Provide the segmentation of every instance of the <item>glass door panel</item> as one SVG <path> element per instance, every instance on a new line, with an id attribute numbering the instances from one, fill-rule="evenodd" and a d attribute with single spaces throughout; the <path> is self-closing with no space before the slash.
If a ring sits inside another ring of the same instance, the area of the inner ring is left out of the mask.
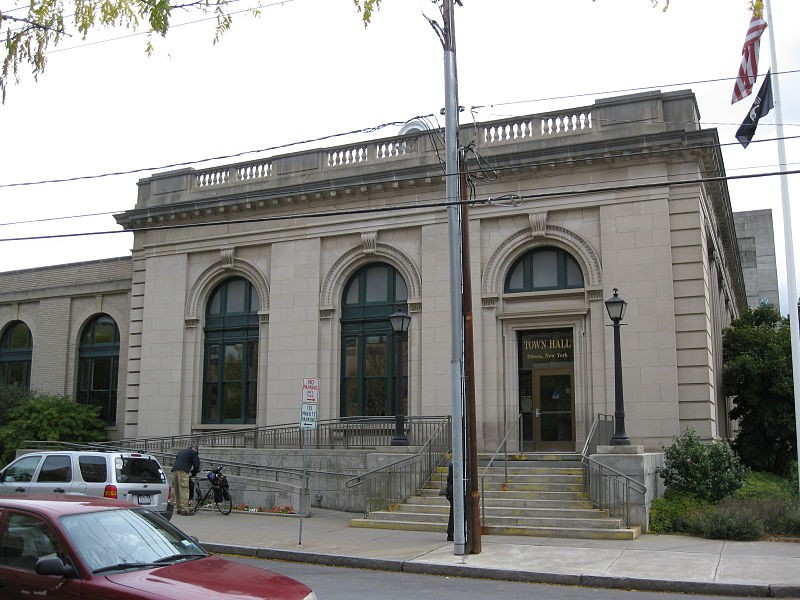
<path id="1" fill-rule="evenodd" d="M 536 450 L 549 450 L 574 451 L 574 412 L 572 371 L 568 369 L 550 369 L 548 370 L 534 371 L 534 435 L 536 442 Z"/>

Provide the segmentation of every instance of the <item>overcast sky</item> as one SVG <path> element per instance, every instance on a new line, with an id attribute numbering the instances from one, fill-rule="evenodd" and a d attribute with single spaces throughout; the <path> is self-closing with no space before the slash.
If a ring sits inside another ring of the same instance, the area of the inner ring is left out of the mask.
<path id="1" fill-rule="evenodd" d="M 155 56 L 145 56 L 146 37 L 115 29 L 90 35 L 89 40 L 69 39 L 49 55 L 47 69 L 37 83 L 24 73 L 20 85 L 10 85 L 5 105 L 0 106 L 0 271 L 128 255 L 133 236 L 126 234 L 9 242 L 6 238 L 120 229 L 111 215 L 135 207 L 137 181 L 150 172 L 86 179 L 92 175 L 172 165 L 281 145 L 438 112 L 445 102 L 441 45 L 422 13 L 438 19 L 437 7 L 428 0 L 385 0 L 372 25 L 365 30 L 351 0 L 262 0 L 261 16 L 237 15 L 230 31 L 213 47 L 213 21 L 198 22 L 197 13 L 176 13 L 168 38 L 155 40 Z M 460 102 L 479 120 L 587 106 L 599 98 L 652 89 L 692 89 L 697 95 L 703 126 L 718 128 L 729 176 L 778 171 L 777 145 L 773 142 L 755 143 L 745 150 L 733 138 L 755 95 L 732 106 L 730 100 L 749 17 L 746 0 L 673 0 L 665 13 L 648 0 L 466 0 L 455 11 Z M 728 184 L 734 210 L 773 209 L 781 289 L 785 295 L 784 241 L 779 177 L 766 177 Z M 778 68 L 782 72 L 800 70 L 800 1 L 772 1 Z M 784 73 L 780 80 L 788 169 L 800 166 L 800 113 L 800 73 Z M 793 222 L 800 223 L 800 175 L 789 175 Z M 775 138 L 775 110 L 760 123 L 754 140 Z M 771 64 L 768 33 L 763 34 L 759 72 L 764 75 Z M 71 182 L 9 187 L 14 183 L 73 178 Z M 230 5 L 236 11 L 255 5 L 252 0 L 237 0 Z M 0 0 L 0 10 L 8 9 L 12 0 Z M 800 249 L 800 228 L 793 240 Z M 96 213 L 100 216 L 62 219 Z"/>

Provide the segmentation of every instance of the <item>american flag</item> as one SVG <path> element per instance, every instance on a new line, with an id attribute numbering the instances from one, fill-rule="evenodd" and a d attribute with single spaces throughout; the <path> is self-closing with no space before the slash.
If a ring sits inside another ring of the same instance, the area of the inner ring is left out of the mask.
<path id="1" fill-rule="evenodd" d="M 747 32 L 742 51 L 742 60 L 734 87 L 732 98 L 732 104 L 750 95 L 757 78 L 758 64 L 758 59 L 760 44 L 760 38 L 767 25 L 760 11 L 754 11 Z"/>

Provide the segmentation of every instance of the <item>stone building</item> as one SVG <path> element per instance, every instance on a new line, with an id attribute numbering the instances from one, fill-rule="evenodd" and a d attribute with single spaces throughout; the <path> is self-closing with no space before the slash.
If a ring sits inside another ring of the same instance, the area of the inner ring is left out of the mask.
<path id="1" fill-rule="evenodd" d="M 752 307 L 767 303 L 779 308 L 779 296 L 772 213 L 768 208 L 763 210 L 743 211 L 733 213 L 737 234 L 737 238 L 743 274 L 747 296 L 748 305 Z"/>
<path id="2" fill-rule="evenodd" d="M 415 131 L 396 137 L 200 170 L 186 169 L 153 175 L 140 181 L 136 206 L 116 219 L 135 235 L 131 258 L 0 274 L 0 374 L 25 372 L 31 387 L 101 404 L 114 437 L 148 437 L 298 421 L 301 379 L 320 377 L 319 419 L 394 414 L 396 389 L 406 396 L 409 415 L 449 415 L 450 325 L 448 230 L 440 131 Z M 468 165 L 476 179 L 468 223 L 469 269 L 471 273 L 479 449 L 493 452 L 507 430 L 519 423 L 524 450 L 580 450 L 596 414 L 614 414 L 613 335 L 603 302 L 615 287 L 629 304 L 621 334 L 627 432 L 633 442 L 654 450 L 690 425 L 706 439 L 726 437 L 728 424 L 721 392 L 721 332 L 747 303 L 727 185 L 724 168 L 716 130 L 700 128 L 697 104 L 691 91 L 620 96 L 568 111 L 461 126 L 460 142 L 473 148 Z M 387 316 L 400 309 L 412 316 L 407 339 L 393 337 Z M 404 385 L 395 386 L 396 363 Z"/>

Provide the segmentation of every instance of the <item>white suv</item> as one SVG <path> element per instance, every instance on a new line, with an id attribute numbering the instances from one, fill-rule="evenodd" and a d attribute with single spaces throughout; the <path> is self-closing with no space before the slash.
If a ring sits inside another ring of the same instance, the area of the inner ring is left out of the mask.
<path id="1" fill-rule="evenodd" d="M 132 502 L 151 509 L 170 520 L 174 509 L 170 496 L 170 488 L 162 466 L 154 456 L 139 453 L 110 451 L 43 451 L 29 453 L 19 457 L 0 471 L 0 495 L 9 495 L 17 493 L 81 493 L 92 496 L 115 498 Z"/>

